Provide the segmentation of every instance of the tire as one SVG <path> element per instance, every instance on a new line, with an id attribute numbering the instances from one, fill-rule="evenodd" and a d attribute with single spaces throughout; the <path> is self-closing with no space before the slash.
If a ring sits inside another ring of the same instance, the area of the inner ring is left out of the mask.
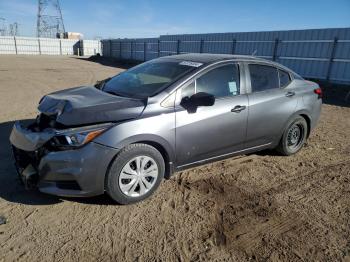
<path id="1" fill-rule="evenodd" d="M 165 170 L 165 165 L 164 160 L 160 152 L 150 145 L 139 143 L 141 144 L 132 144 L 127 146 L 121 150 L 113 161 L 106 177 L 106 192 L 112 199 L 120 204 L 129 204 L 137 202 L 147 198 L 157 189 L 164 176 Z"/>
<path id="2" fill-rule="evenodd" d="M 278 146 L 277 145 L 276 150 L 281 154 L 287 156 L 292 155 L 298 152 L 303 146 L 307 138 L 308 128 L 307 122 L 306 121 L 303 117 L 299 116 L 298 116 L 288 123 L 287 127 L 284 131 L 281 139 Z"/>

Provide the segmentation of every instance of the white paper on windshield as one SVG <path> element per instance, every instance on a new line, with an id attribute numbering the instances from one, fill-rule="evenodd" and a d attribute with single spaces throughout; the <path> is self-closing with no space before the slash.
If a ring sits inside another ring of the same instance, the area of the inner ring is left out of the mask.
<path id="1" fill-rule="evenodd" d="M 204 64 L 196 62 L 188 61 L 183 61 L 178 64 L 188 66 L 195 67 L 199 67 Z"/>

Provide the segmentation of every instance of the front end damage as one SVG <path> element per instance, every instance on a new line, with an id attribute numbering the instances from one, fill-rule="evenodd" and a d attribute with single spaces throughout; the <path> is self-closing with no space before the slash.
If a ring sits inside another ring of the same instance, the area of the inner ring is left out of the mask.
<path id="1" fill-rule="evenodd" d="M 118 96 L 110 94 L 91 86 L 85 86 L 58 91 L 44 96 L 39 103 L 38 109 L 40 113 L 36 120 L 29 123 L 19 122 L 15 123 L 10 137 L 17 169 L 20 176 L 27 188 L 38 187 L 40 191 L 56 195 L 71 196 L 88 196 L 102 194 L 104 190 L 104 178 L 109 164 L 118 151 L 116 149 L 103 145 L 94 142 L 94 138 L 113 126 L 117 123 L 139 117 L 145 108 L 146 101 L 138 99 Z"/>
<path id="2" fill-rule="evenodd" d="M 90 196 L 103 194 L 105 176 L 109 163 L 116 154 L 118 150 L 90 141 L 80 141 L 80 144 L 75 144 L 70 140 L 75 137 L 83 139 L 88 135 L 105 130 L 111 126 L 110 124 L 103 124 L 85 127 L 73 128 L 67 128 L 57 125 L 45 117 L 38 117 L 37 120 L 30 123 L 16 122 L 10 136 L 17 173 L 27 189 L 32 189 L 37 188 L 42 192 L 62 196 Z"/>

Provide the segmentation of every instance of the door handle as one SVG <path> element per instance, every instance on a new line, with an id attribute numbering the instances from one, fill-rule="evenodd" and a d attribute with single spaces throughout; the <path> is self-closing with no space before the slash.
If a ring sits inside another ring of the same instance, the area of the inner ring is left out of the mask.
<path id="1" fill-rule="evenodd" d="M 235 106 L 235 107 L 231 109 L 231 113 L 232 112 L 238 113 L 241 112 L 241 111 L 246 109 L 246 106 L 242 106 L 239 105 Z"/>
<path id="2" fill-rule="evenodd" d="M 284 95 L 287 97 L 291 97 L 295 95 L 295 92 L 291 91 L 288 92 Z"/>

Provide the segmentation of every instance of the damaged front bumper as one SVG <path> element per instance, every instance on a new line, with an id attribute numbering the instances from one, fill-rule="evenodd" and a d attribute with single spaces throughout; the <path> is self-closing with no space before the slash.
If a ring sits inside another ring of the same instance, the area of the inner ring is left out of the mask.
<path id="1" fill-rule="evenodd" d="M 111 148 L 97 143 L 91 142 L 79 148 L 67 150 L 54 150 L 48 145 L 51 138 L 55 137 L 55 130 L 49 129 L 38 132 L 32 130 L 20 122 L 16 122 L 10 136 L 10 141 L 13 147 L 13 151 L 17 173 L 28 189 L 37 188 L 42 192 L 55 195 L 64 196 L 92 196 L 104 193 L 104 185 L 105 177 L 109 164 L 118 151 L 117 149 Z"/>

